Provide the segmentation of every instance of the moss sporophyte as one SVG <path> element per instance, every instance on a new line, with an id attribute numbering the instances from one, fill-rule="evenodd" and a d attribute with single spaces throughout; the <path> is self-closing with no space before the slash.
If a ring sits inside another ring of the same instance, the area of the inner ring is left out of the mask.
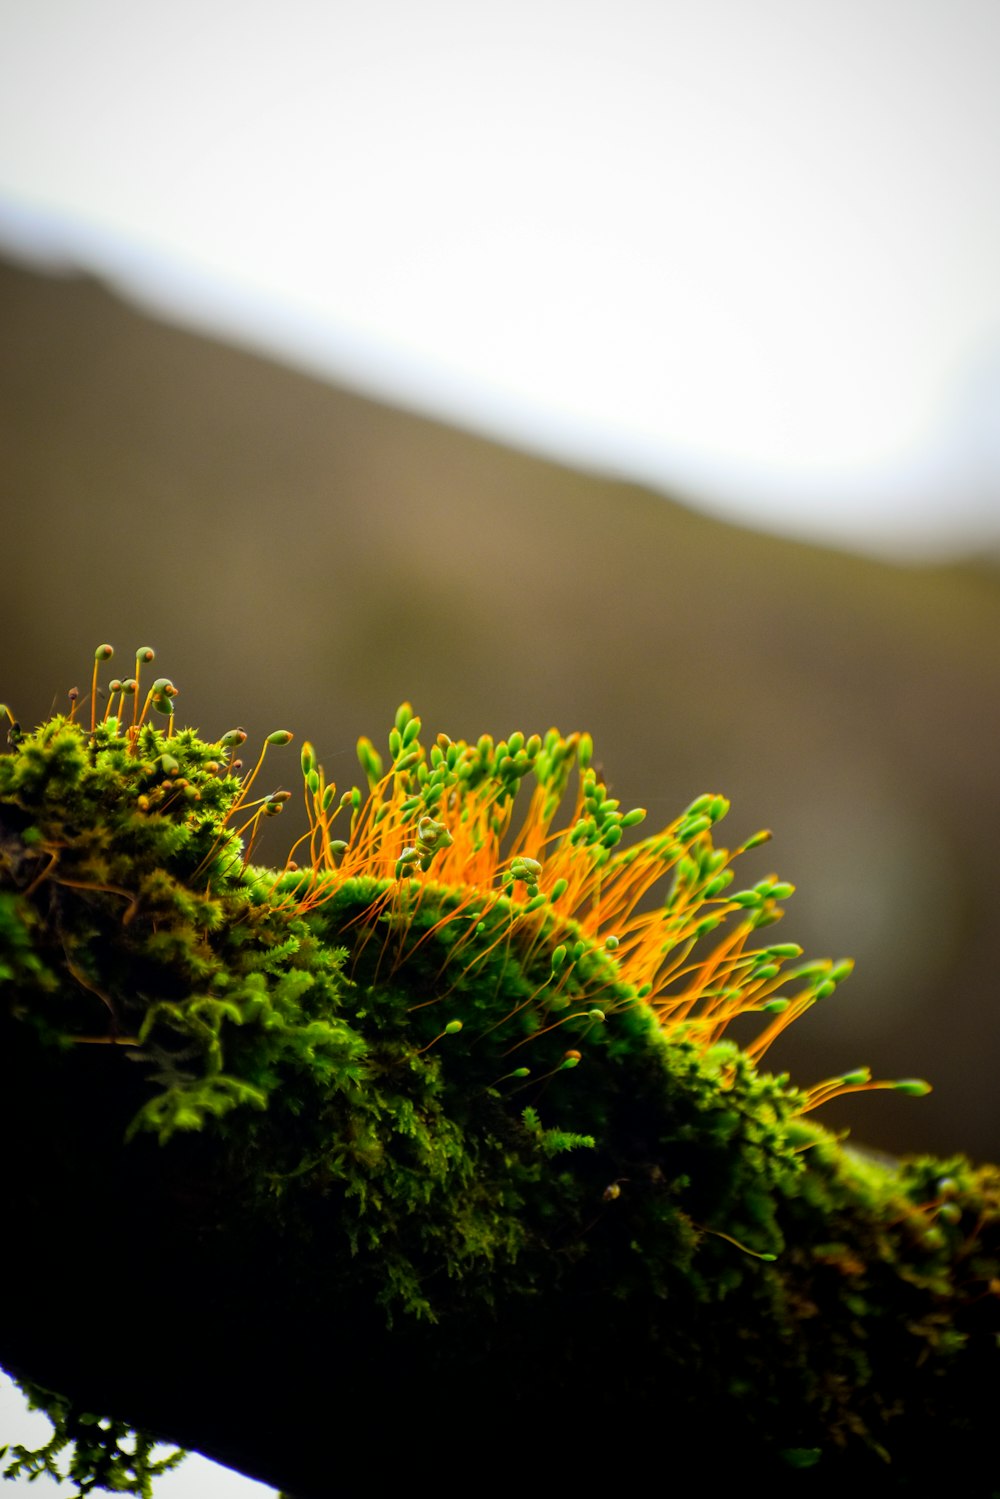
<path id="1" fill-rule="evenodd" d="M 0 974 L 18 1044 L 78 1068 L 101 1055 L 130 1061 L 128 1141 L 152 1135 L 170 1152 L 189 1134 L 209 1142 L 245 1218 L 280 1230 L 303 1277 L 313 1276 L 311 1315 L 342 1327 L 345 1305 L 379 1308 L 390 1361 L 408 1348 L 459 1401 L 465 1356 L 453 1328 L 475 1325 L 496 1370 L 515 1365 L 526 1410 L 541 1394 L 522 1369 L 537 1359 L 538 1295 L 556 1291 L 563 1313 L 546 1313 L 544 1398 L 572 1410 L 579 1376 L 627 1344 L 630 1399 L 684 1423 L 710 1397 L 748 1448 L 777 1472 L 846 1471 L 869 1462 L 904 1477 L 921 1435 L 907 1401 L 968 1433 L 969 1393 L 997 1348 L 984 1328 L 998 1305 L 998 1175 L 959 1160 L 881 1165 L 850 1151 L 810 1116 L 831 1097 L 872 1088 L 924 1094 L 926 1082 L 877 1080 L 860 1068 L 803 1089 L 759 1069 L 774 1040 L 851 973 L 850 961 L 805 961 L 798 945 L 764 938 L 793 888 L 773 875 L 734 891 L 736 861 L 771 835 L 760 832 L 730 851 L 713 841 L 729 802 L 703 794 L 665 829 L 642 838 L 643 809 L 623 811 L 594 767 L 588 734 L 424 741 L 420 719 L 404 703 L 389 734 L 387 761 L 366 738 L 357 747 L 363 783 L 338 792 L 307 741 L 300 754 L 306 825 L 280 871 L 251 862 L 259 830 L 291 800 L 288 791 L 260 792 L 265 770 L 293 737 L 274 731 L 248 769 L 239 758 L 247 735 L 235 728 L 211 743 L 175 724 L 173 682 L 142 683 L 153 650 L 136 652 L 134 676 L 99 684 L 112 647 L 99 647 L 87 698 L 26 735 L 6 708 L 11 752 L 0 759 Z M 66 1399 L 47 1397 L 58 1439 L 66 1440 Z M 104 1463 L 123 1428 L 105 1422 Z M 144 1464 L 115 1484 L 149 1484 Z M 17 1450 L 12 1472 L 43 1461 Z"/>

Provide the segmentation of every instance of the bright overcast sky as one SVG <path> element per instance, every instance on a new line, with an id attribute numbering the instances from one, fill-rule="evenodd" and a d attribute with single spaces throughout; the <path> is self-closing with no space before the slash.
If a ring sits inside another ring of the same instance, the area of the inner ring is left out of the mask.
<path id="1" fill-rule="evenodd" d="M 732 513 L 835 537 L 853 528 L 870 545 L 897 528 L 904 548 L 952 523 L 1000 534 L 1000 87 L 1000 7 L 995 0 L 512 0 L 496 4 L 449 0 L 210 0 L 87 0 L 5 0 L 0 13 L 0 241 L 37 245 L 105 272 L 158 306 L 393 397 L 552 452 L 714 498 Z"/>

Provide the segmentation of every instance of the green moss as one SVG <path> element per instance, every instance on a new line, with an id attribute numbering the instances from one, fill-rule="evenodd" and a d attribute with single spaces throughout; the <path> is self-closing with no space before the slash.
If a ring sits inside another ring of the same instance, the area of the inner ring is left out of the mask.
<path id="1" fill-rule="evenodd" d="M 266 872 L 248 862 L 247 840 L 282 801 L 250 797 L 252 779 L 229 764 L 239 735 L 216 742 L 113 718 L 93 729 L 57 716 L 0 759 L 0 971 L 13 1040 L 44 1076 L 47 1053 L 81 1061 L 100 1047 L 126 1055 L 143 1080 L 127 1139 L 153 1135 L 167 1152 L 192 1133 L 206 1139 L 240 1217 L 288 1245 L 287 1275 L 310 1279 L 320 1326 L 348 1303 L 379 1308 L 390 1350 L 417 1336 L 426 1376 L 455 1388 L 469 1325 L 499 1361 L 540 1360 L 557 1405 L 620 1348 L 619 1398 L 704 1426 L 704 1411 L 769 1473 L 887 1474 L 903 1489 L 913 1480 L 928 1420 L 982 1448 L 983 1371 L 996 1375 L 998 1173 L 957 1160 L 887 1166 L 854 1154 L 805 1113 L 830 1092 L 871 1085 L 859 1072 L 807 1093 L 767 1073 L 724 1035 L 725 1017 L 758 1012 L 765 1033 L 831 990 L 850 965 L 800 964 L 795 945 L 748 946 L 790 890 L 774 878 L 728 896 L 729 854 L 710 839 L 725 799 L 700 797 L 663 835 L 617 849 L 641 813 L 622 814 L 591 771 L 586 737 L 420 747 L 419 721 L 402 708 L 390 740 L 390 776 L 366 741 L 360 751 L 373 800 L 352 788 L 337 803 L 308 745 L 301 754 L 310 826 L 306 867 Z M 106 1439 L 90 1458 L 75 1428 L 79 1492 L 120 1477 Z M 560 844 L 547 831 L 576 759 L 581 765 L 581 796 Z M 510 847 L 509 809 L 529 774 L 538 786 L 521 848 Z M 660 867 L 670 883 L 651 937 L 635 903 Z M 72 1426 L 64 1399 L 37 1395 L 54 1415 L 59 1446 Z M 704 952 L 699 947 L 729 919 L 745 924 Z M 608 895 L 615 881 L 634 880 L 634 901 Z M 351 825 L 331 838 L 337 807 Z"/>

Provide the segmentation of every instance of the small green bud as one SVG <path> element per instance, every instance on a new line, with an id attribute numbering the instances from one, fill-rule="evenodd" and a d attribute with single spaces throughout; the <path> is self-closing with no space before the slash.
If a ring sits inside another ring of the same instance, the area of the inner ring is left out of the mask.
<path id="1" fill-rule="evenodd" d="M 292 731 L 279 730 L 271 733 L 266 737 L 265 742 L 268 745 L 281 746 L 286 745 L 291 742 L 294 737 Z"/>
<path id="2" fill-rule="evenodd" d="M 357 742 L 357 756 L 362 769 L 366 777 L 372 785 L 381 779 L 383 771 L 383 762 L 371 741 L 366 736 L 362 736 Z"/>
<path id="3" fill-rule="evenodd" d="M 911 1078 L 896 1080 L 892 1086 L 893 1090 L 910 1096 L 920 1097 L 925 1096 L 932 1091 L 931 1085 L 924 1080 Z"/>
<path id="4" fill-rule="evenodd" d="M 456 1019 L 449 1022 L 445 1028 L 445 1034 L 451 1035 L 456 1034 L 462 1030 L 463 1026 L 463 1021 Z"/>
<path id="5" fill-rule="evenodd" d="M 713 795 L 705 793 L 701 795 L 692 802 L 683 815 L 683 820 L 696 816 L 704 812 L 711 804 L 713 800 Z"/>

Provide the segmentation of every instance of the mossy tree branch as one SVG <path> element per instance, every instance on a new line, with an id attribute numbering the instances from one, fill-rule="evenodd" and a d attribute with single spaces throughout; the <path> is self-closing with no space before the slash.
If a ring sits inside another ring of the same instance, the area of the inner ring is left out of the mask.
<path id="1" fill-rule="evenodd" d="M 307 744 L 301 758 L 309 828 L 284 872 L 255 869 L 248 853 L 259 824 L 285 804 L 234 763 L 240 730 L 211 745 L 173 726 L 172 686 L 159 679 L 143 704 L 120 685 L 104 722 L 54 718 L 0 759 L 0 976 L 5 994 L 0 1105 L 11 1216 L 9 1296 L 0 1315 L 0 1357 L 15 1376 L 50 1391 L 79 1438 L 87 1411 L 194 1448 L 304 1497 L 346 1491 L 372 1468 L 400 1480 L 423 1453 L 447 1489 L 467 1483 L 470 1462 L 564 1478 L 616 1478 L 649 1440 L 700 1445 L 716 1474 L 752 1466 L 775 1490 L 810 1493 L 839 1478 L 865 1474 L 905 1492 L 956 1460 L 987 1473 L 998 1352 L 1000 1174 L 958 1159 L 885 1165 L 851 1152 L 814 1121 L 812 1109 L 834 1093 L 882 1085 L 861 1070 L 804 1092 L 758 1068 L 769 1040 L 848 972 L 849 964 L 801 963 L 795 945 L 758 941 L 790 888 L 773 878 L 731 894 L 733 854 L 712 843 L 725 799 L 701 797 L 668 830 L 632 844 L 623 836 L 643 815 L 621 812 L 592 769 L 586 735 L 421 746 L 419 721 L 404 707 L 390 736 L 389 772 L 367 740 L 359 751 L 369 788 L 335 795 Z M 104 1481 L 123 1430 L 104 1425 L 80 1482 Z M 758 1039 L 741 1050 L 724 1033 L 735 1017 L 759 1015 Z M 555 824 L 574 766 L 580 787 L 567 825 Z M 511 814 L 528 784 L 535 786 L 520 827 Z M 668 887 L 655 908 L 643 899 L 658 878 Z"/>

